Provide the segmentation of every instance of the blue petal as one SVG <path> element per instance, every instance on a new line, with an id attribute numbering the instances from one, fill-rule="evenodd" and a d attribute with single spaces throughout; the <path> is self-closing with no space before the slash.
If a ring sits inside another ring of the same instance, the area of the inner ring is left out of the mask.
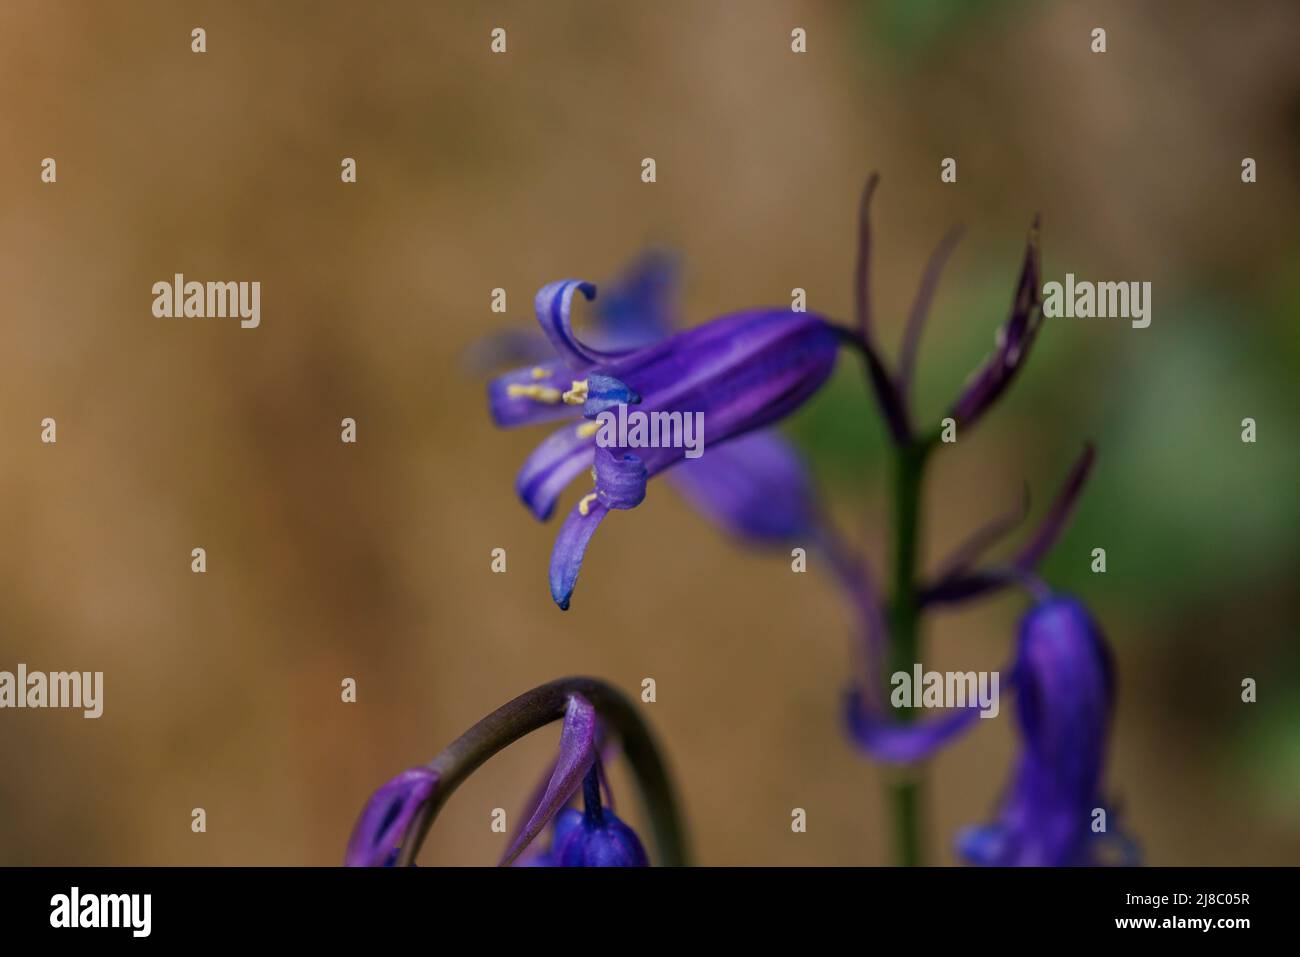
<path id="1" fill-rule="evenodd" d="M 575 280 L 563 280 L 547 284 L 539 291 L 535 300 L 536 315 L 540 324 L 558 355 L 566 361 L 572 370 L 581 372 L 590 366 L 617 359 L 626 352 L 604 352 L 591 348 L 580 341 L 573 332 L 571 320 L 571 303 L 575 291 L 581 291 L 587 300 L 595 299 L 596 287 L 590 282 Z"/>
<path id="2" fill-rule="evenodd" d="M 746 540 L 764 544 L 782 544 L 812 534 L 814 527 L 814 502 L 811 480 L 798 453 L 793 446 L 774 430 L 750 433 L 711 449 L 698 459 L 684 461 L 668 473 L 669 480 L 698 511 L 728 532 Z"/>
<path id="3" fill-rule="evenodd" d="M 667 251 L 651 249 L 639 256 L 613 283 L 606 285 L 596 308 L 597 320 L 602 342 L 610 346 L 638 348 L 670 335 L 676 323 L 675 318 L 678 267 L 676 256 Z"/>
<path id="4" fill-rule="evenodd" d="M 610 510 L 596 499 L 590 503 L 584 515 L 582 505 L 576 506 L 565 521 L 555 542 L 550 563 L 549 579 L 552 598 L 563 611 L 568 609 L 570 601 L 589 541 L 597 528 Z"/>
<path id="5" fill-rule="evenodd" d="M 571 425 L 554 432 L 535 448 L 523 465 L 516 479 L 516 490 L 522 500 L 539 520 L 547 520 L 552 513 L 559 496 L 566 486 L 592 465 L 592 453 L 595 446 L 594 436 L 583 436 L 578 433 L 579 425 Z"/>
<path id="6" fill-rule="evenodd" d="M 631 509 L 640 504 L 646 495 L 647 470 L 643 460 L 633 453 L 621 450 L 598 447 L 595 453 L 596 491 L 599 502 L 608 508 L 617 509 Z"/>

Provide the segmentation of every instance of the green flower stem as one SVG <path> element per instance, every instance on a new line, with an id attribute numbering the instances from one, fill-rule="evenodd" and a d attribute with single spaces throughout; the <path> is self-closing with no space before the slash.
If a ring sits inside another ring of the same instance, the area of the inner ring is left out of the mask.
<path id="1" fill-rule="evenodd" d="M 620 741 L 623 755 L 632 767 L 650 822 L 658 861 L 663 866 L 685 866 L 688 862 L 685 834 L 668 773 L 648 729 L 635 707 L 621 692 L 601 680 L 584 677 L 574 677 L 555 680 L 526 692 L 485 717 L 440 753 L 428 766 L 439 776 L 432 796 L 414 817 L 396 862 L 399 867 L 412 864 L 438 812 L 458 786 L 489 758 L 526 735 L 564 717 L 570 697 L 577 693 L 587 700 Z"/>
<path id="2" fill-rule="evenodd" d="M 900 671 L 911 672 L 919 654 L 919 607 L 916 583 L 920 531 L 921 489 L 925 465 L 934 442 L 929 438 L 916 440 L 898 448 L 895 464 L 894 487 L 894 516 L 893 595 L 890 607 L 890 636 L 886 677 Z M 894 851 L 897 864 L 914 867 L 922 863 L 924 850 L 922 828 L 923 780 L 919 769 L 909 769 L 888 784 L 890 806 L 894 828 Z M 912 708 L 899 712 L 900 720 L 909 721 L 916 717 Z M 886 701 L 891 689 L 887 686 L 884 692 Z"/>

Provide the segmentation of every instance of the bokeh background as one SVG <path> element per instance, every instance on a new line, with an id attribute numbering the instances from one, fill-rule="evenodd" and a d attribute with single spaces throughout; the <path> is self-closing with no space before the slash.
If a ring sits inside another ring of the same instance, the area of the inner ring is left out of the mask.
<path id="1" fill-rule="evenodd" d="M 988 348 L 1009 303 L 1028 222 L 1042 211 L 1045 276 L 1153 282 L 1153 325 L 1049 319 L 1029 367 L 995 415 L 937 458 L 926 490 L 928 563 L 1032 485 L 1037 517 L 1086 437 L 1100 446 L 1092 486 L 1046 575 L 1093 604 L 1118 654 L 1121 689 L 1108 781 L 1151 864 L 1300 863 L 1300 692 L 1295 407 L 1300 315 L 1300 9 L 1293 3 L 878 2 L 106 3 L 9 0 L 0 6 L 0 255 L 4 342 L 0 397 L 0 668 L 103 670 L 106 713 L 0 712 L 0 864 L 336 864 L 369 791 L 401 769 L 426 760 L 486 712 L 533 685 L 573 672 L 601 676 L 634 694 L 645 675 L 659 683 L 648 717 L 674 769 L 701 864 L 877 864 L 889 859 L 881 773 L 850 749 L 838 717 L 849 666 L 850 615 L 824 567 L 793 576 L 788 557 L 745 551 L 656 482 L 642 508 L 605 523 L 567 615 L 551 605 L 545 572 L 555 527 L 536 524 L 513 496 L 513 473 L 541 433 L 496 432 L 465 355 L 485 335 L 531 327 L 531 294 L 554 277 L 609 278 L 649 243 L 681 251 L 689 321 L 808 290 L 810 309 L 850 317 L 855 203 L 867 171 L 877 170 L 875 300 L 884 342 L 895 343 L 928 251 L 955 222 L 968 229 L 941 287 L 920 360 L 920 410 L 935 419 Z M 808 453 L 840 526 L 881 559 L 886 538 L 884 435 L 850 356 L 830 386 L 787 427 Z M 558 729 L 546 729 L 490 762 L 453 798 L 426 844 L 421 863 L 488 864 L 504 849 L 489 810 L 517 811 L 552 755 Z M 931 860 L 950 863 L 956 829 L 990 817 L 1015 753 L 1007 708 L 933 761 L 928 801 Z M 1006 596 L 929 622 L 926 667 L 992 669 L 1006 661 L 1022 600 Z M 178 271 L 193 279 L 262 281 L 262 327 L 152 317 L 150 285 Z M 359 421 L 358 445 L 339 442 L 341 417 Z M 1259 703 L 1239 702 L 1243 676 L 1259 680 Z M 43 417 L 58 419 L 58 445 L 38 441 Z M 1107 548 L 1107 574 L 1087 571 L 1091 548 Z M 489 31 L 507 28 L 508 54 L 490 54 Z M 359 183 L 339 182 L 343 156 L 358 159 Z M 958 183 L 940 184 L 939 162 L 958 158 Z M 58 159 L 58 184 L 38 181 L 43 157 Z M 208 549 L 207 575 L 190 573 L 192 547 Z M 1240 183 L 1242 157 L 1258 160 L 1259 183 Z M 1240 443 L 1242 417 L 1258 420 L 1258 444 Z M 808 833 L 790 833 L 793 806 L 808 809 Z M 794 26 L 808 30 L 808 54 L 789 52 Z M 488 310 L 493 287 L 508 289 L 508 313 Z M 1094 26 L 1108 30 L 1108 53 L 1088 51 Z M 192 27 L 207 29 L 208 53 L 190 53 Z M 489 571 L 494 547 L 508 549 L 508 574 Z M 640 182 L 642 157 L 657 159 L 658 183 Z M 359 681 L 357 704 L 339 701 L 346 676 Z M 193 807 L 206 808 L 208 833 L 190 832 Z M 621 810 L 640 820 L 623 778 Z"/>

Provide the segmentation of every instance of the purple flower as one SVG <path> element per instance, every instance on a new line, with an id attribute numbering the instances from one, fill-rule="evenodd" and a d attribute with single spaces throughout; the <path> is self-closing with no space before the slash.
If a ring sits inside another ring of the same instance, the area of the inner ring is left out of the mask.
<path id="1" fill-rule="evenodd" d="M 418 767 L 403 772 L 380 787 L 367 803 L 360 816 L 350 838 L 345 857 L 345 866 L 391 866 L 395 863 L 398 851 L 416 811 L 433 795 L 438 779 L 436 773 L 425 767 Z"/>
<path id="2" fill-rule="evenodd" d="M 665 476 L 694 508 L 729 533 L 753 545 L 782 545 L 811 536 L 815 528 L 812 482 L 799 453 L 772 428 L 752 432 L 711 450 L 708 456 L 682 461 Z M 602 348 L 625 348 L 646 345 L 669 336 L 677 324 L 676 306 L 678 269 L 675 256 L 653 249 L 641 255 L 609 286 L 595 304 L 593 331 Z M 482 371 L 506 363 L 530 363 L 505 382 L 527 387 L 538 382 L 534 369 L 557 362 L 542 330 L 505 330 L 477 344 L 471 364 Z M 579 411 L 571 405 L 553 409 L 553 418 L 578 417 Z M 510 424 L 509 410 L 504 410 L 501 424 Z"/>
<path id="3" fill-rule="evenodd" d="M 1107 811 L 1101 790 L 1114 698 L 1114 680 L 1110 655 L 1101 632 L 1083 604 L 1072 598 L 1057 595 L 1036 604 L 1021 623 L 1013 682 L 1018 692 L 1017 717 L 1024 746 L 996 823 L 966 830 L 959 838 L 959 851 L 971 863 L 1006 866 L 1067 866 L 1106 863 L 1108 853 L 1118 850 L 1127 863 L 1134 856 L 1127 840 L 1112 830 L 1114 820 L 1106 820 L 1106 831 L 1093 832 L 1099 811 Z"/>
<path id="4" fill-rule="evenodd" d="M 726 316 L 642 348 L 602 351 L 585 344 L 573 333 L 570 315 L 574 292 L 594 299 L 594 285 L 570 279 L 545 286 L 537 296 L 537 317 L 558 355 L 554 361 L 506 374 L 489 385 L 489 404 L 496 423 L 507 426 L 563 417 L 567 407 L 581 405 L 589 418 L 612 405 L 640 401 L 638 412 L 695 417 L 702 422 L 709 448 L 771 424 L 795 410 L 826 381 L 834 365 L 840 339 L 833 327 L 816 315 L 778 310 L 755 310 Z M 558 536 L 550 571 L 552 596 L 559 606 L 566 609 L 590 538 L 609 510 L 634 508 L 644 497 L 647 479 L 688 459 L 682 442 L 652 447 L 638 445 L 597 451 L 598 422 L 586 421 L 561 428 L 543 441 L 525 463 L 515 483 L 521 498 L 539 520 L 549 518 L 564 487 L 594 466 L 595 485 L 570 514 Z M 742 511 L 717 508 L 717 494 L 708 497 L 716 512 L 742 522 L 753 512 L 750 501 Z"/>

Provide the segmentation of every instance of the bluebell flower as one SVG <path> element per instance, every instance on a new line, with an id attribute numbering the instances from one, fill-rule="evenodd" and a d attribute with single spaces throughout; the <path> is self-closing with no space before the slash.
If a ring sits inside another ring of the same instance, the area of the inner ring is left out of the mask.
<path id="1" fill-rule="evenodd" d="M 1114 677 L 1110 654 L 1100 630 L 1084 605 L 1071 597 L 1057 596 L 1038 602 L 1022 620 L 1012 681 L 1017 692 L 1016 713 L 1023 744 L 1018 763 L 996 823 L 966 830 L 959 838 L 959 851 L 965 859 L 975 864 L 1010 866 L 1065 866 L 1134 861 L 1133 848 L 1115 826 L 1114 813 L 1103 798 L 1102 784 L 1114 702 Z M 1093 832 L 1098 810 L 1106 812 L 1106 831 Z"/>
<path id="2" fill-rule="evenodd" d="M 541 443 L 524 465 L 515 484 L 522 499 L 538 519 L 548 519 L 562 490 L 582 473 L 595 469 L 595 485 L 566 519 L 553 552 L 550 575 L 552 598 L 566 609 L 587 547 L 594 531 L 611 509 L 630 509 L 641 503 L 648 478 L 688 460 L 682 447 L 602 449 L 608 455 L 597 455 L 597 423 L 589 420 L 612 403 L 640 402 L 641 411 L 702 414 L 708 450 L 771 424 L 795 410 L 825 382 L 833 368 L 840 339 L 834 327 L 816 315 L 779 310 L 756 310 L 730 315 L 641 348 L 604 351 L 584 344 L 572 331 L 570 302 L 577 291 L 592 300 L 596 289 L 590 283 L 568 280 L 545 286 L 537 296 L 537 317 L 556 351 L 556 359 L 501 376 L 489 385 L 489 404 L 496 423 L 507 426 L 574 416 L 578 405 L 588 420 L 561 428 Z M 716 480 L 709 487 L 699 497 L 725 518 L 743 525 L 755 512 L 751 495 L 742 510 L 719 507 Z M 688 462 L 697 468 L 708 456 Z M 741 455 L 728 464 L 746 461 Z"/>
<path id="3" fill-rule="evenodd" d="M 774 427 L 747 433 L 699 458 L 682 461 L 664 476 L 697 511 L 727 532 L 754 546 L 780 546 L 807 540 L 815 531 L 814 493 L 811 478 L 799 452 Z M 623 349 L 650 344 L 669 336 L 679 324 L 677 297 L 679 271 L 676 257 L 662 250 L 651 250 L 636 258 L 594 303 L 591 334 L 601 349 Z M 535 370 L 556 358 L 542 330 L 507 329 L 477 343 L 471 361 L 481 372 L 506 364 L 527 365 L 514 375 L 517 385 L 530 386 L 537 381 Z M 578 418 L 584 410 L 567 405 L 553 410 L 554 418 Z"/>

